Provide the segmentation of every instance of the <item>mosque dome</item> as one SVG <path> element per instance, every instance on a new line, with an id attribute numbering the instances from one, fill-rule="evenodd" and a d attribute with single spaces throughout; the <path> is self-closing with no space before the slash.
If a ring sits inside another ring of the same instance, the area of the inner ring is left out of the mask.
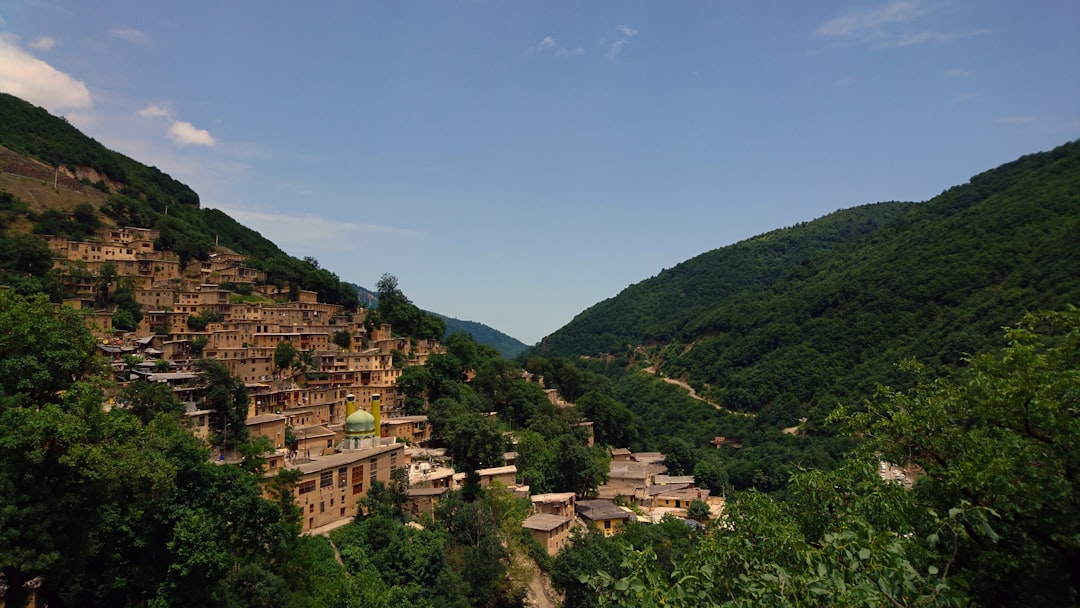
<path id="1" fill-rule="evenodd" d="M 375 431 L 375 420 L 373 415 L 362 409 L 358 409 L 347 417 L 344 426 L 344 430 L 347 435 L 373 435 Z"/>

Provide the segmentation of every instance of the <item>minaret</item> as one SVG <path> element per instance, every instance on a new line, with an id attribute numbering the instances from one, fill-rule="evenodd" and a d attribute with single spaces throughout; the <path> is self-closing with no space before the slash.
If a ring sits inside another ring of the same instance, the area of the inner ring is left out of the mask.
<path id="1" fill-rule="evenodd" d="M 355 409 L 355 395 L 349 392 L 346 396 L 345 418 L 347 419 L 350 415 L 354 413 Z"/>
<path id="2" fill-rule="evenodd" d="M 376 437 L 381 437 L 381 396 L 378 392 L 372 395 L 371 408 L 371 414 L 374 418 L 375 434 Z"/>

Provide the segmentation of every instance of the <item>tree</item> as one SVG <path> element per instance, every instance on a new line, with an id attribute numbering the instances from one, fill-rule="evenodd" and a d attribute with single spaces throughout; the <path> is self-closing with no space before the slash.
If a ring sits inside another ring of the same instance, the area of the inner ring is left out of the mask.
<path id="1" fill-rule="evenodd" d="M 407 366 L 402 370 L 395 383 L 396 388 L 405 397 L 404 408 L 407 415 L 417 415 L 423 413 L 427 402 L 427 395 L 432 381 L 432 377 L 426 366 Z"/>
<path id="2" fill-rule="evenodd" d="M 135 415 L 144 425 L 150 423 L 157 415 L 162 414 L 178 419 L 184 413 L 184 406 L 175 395 L 168 384 L 137 379 L 131 382 L 121 390 L 118 400 L 119 404 L 125 407 Z"/>
<path id="3" fill-rule="evenodd" d="M 582 578 L 588 576 L 592 573 L 605 572 L 614 577 L 624 575 L 621 564 L 623 558 L 622 551 L 619 545 L 608 540 L 601 532 L 590 527 L 586 532 L 576 528 L 572 534 L 571 541 L 555 558 L 552 575 L 552 581 L 557 589 L 565 595 L 565 608 L 591 608 L 599 605 L 594 591 Z"/>
<path id="4" fill-rule="evenodd" d="M 94 339 L 87 331 L 78 331 L 84 327 L 83 318 L 76 310 L 65 306 L 55 310 L 45 295 L 22 296 L 6 290 L 0 290 L 0 398 L 23 398 L 30 403 L 47 403 L 59 392 L 66 390 L 77 380 L 102 371 L 100 363 L 94 356 Z"/>
<path id="5" fill-rule="evenodd" d="M 393 470 L 389 482 L 373 481 L 366 495 L 360 499 L 360 505 L 367 516 L 385 517 L 403 522 L 406 518 L 405 504 L 408 500 L 408 469 L 398 467 Z"/>
<path id="6" fill-rule="evenodd" d="M 334 332 L 333 337 L 333 343 L 340 347 L 343 350 L 349 350 L 352 343 L 352 334 L 347 330 L 339 330 Z"/>
<path id="7" fill-rule="evenodd" d="M 45 240 L 39 236 L 27 234 L 18 234 L 0 239 L 0 270 L 19 276 L 29 276 L 40 277 L 44 276 L 52 269 L 53 261 L 53 254 Z"/>
<path id="8" fill-rule="evenodd" d="M 697 499 L 692 500 L 687 510 L 687 516 L 691 519 L 701 522 L 703 522 L 709 519 L 711 515 L 710 509 L 708 503 L 702 500 Z"/>
<path id="9" fill-rule="evenodd" d="M 102 265 L 99 271 L 96 284 L 95 304 L 99 307 L 103 308 L 109 305 L 114 301 L 109 289 L 117 282 L 118 274 L 115 264 L 112 260 L 106 260 Z"/>
<path id="10" fill-rule="evenodd" d="M 376 288 L 378 299 L 378 318 L 385 323 L 390 323 L 396 333 L 422 339 L 442 340 L 446 330 L 445 322 L 420 310 L 416 305 L 411 302 L 399 288 L 397 278 L 390 274 L 384 274 L 378 282 Z"/>
<path id="11" fill-rule="evenodd" d="M 999 538 L 993 543 L 989 535 L 967 537 L 958 551 L 958 565 L 966 574 L 976 598 L 982 603 L 1002 605 L 1063 605 L 1074 602 L 1080 589 L 1080 542 L 1080 475 L 1080 420 L 1076 414 L 1080 399 L 1080 310 L 1073 308 L 1064 311 L 1030 314 L 1005 333 L 1008 345 L 997 352 L 970 357 L 968 368 L 941 379 L 923 378 L 914 388 L 903 392 L 882 388 L 863 412 L 849 414 L 843 409 L 834 414 L 849 430 L 869 437 L 865 450 L 881 452 L 882 458 L 899 463 L 914 462 L 926 472 L 914 485 L 915 496 L 942 512 L 965 502 L 993 509 L 999 516 L 990 521 Z M 918 374 L 921 367 L 909 362 L 904 367 Z"/>
<path id="12" fill-rule="evenodd" d="M 291 368 L 297 364 L 299 360 L 299 353 L 297 348 L 289 341 L 280 341 L 275 348 L 273 357 L 275 369 L 282 373 L 286 370 Z"/>
<path id="13" fill-rule="evenodd" d="M 481 469 L 498 466 L 502 463 L 505 450 L 505 443 L 501 432 L 490 419 L 477 412 L 463 412 L 450 420 L 441 434 L 447 446 L 447 453 L 452 456 L 459 470 L 472 473 Z"/>
<path id="14" fill-rule="evenodd" d="M 248 429 L 244 422 L 249 408 L 249 400 L 244 383 L 233 376 L 225 366 L 216 360 L 201 359 L 196 362 L 196 368 L 202 381 L 207 389 L 203 399 L 203 408 L 212 410 L 209 421 L 212 433 L 212 444 L 225 450 L 246 442 L 248 438 Z"/>
<path id="15" fill-rule="evenodd" d="M 627 447 L 638 439 L 637 422 L 632 412 L 624 405 L 610 396 L 599 391 L 593 390 L 586 393 L 576 402 L 575 407 L 585 419 L 593 421 L 595 438 L 597 442 L 605 445 L 617 447 Z"/>
<path id="16" fill-rule="evenodd" d="M 768 605 L 801 606 L 963 606 L 969 602 L 964 593 L 965 582 L 951 578 L 955 549 L 970 532 L 985 526 L 990 511 L 968 505 L 954 508 L 945 517 L 918 506 L 908 492 L 875 476 L 875 464 L 856 460 L 843 470 L 826 473 L 815 471 L 795 475 L 791 485 L 798 489 L 784 504 L 754 490 L 742 494 L 726 508 L 723 530 L 702 536 L 670 572 L 665 570 L 653 545 L 620 549 L 619 567 L 581 576 L 581 580 L 597 595 L 599 606 L 691 607 L 703 604 L 729 607 Z"/>

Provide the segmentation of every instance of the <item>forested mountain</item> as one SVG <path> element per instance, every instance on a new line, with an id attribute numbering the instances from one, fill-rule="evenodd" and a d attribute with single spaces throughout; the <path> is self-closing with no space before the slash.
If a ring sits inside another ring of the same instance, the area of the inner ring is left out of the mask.
<path id="1" fill-rule="evenodd" d="M 512 358 L 527 348 L 525 344 L 514 338 L 496 329 L 478 322 L 461 320 L 430 311 L 423 311 L 427 314 L 436 316 L 446 324 L 446 337 L 459 331 L 470 335 L 478 343 L 495 348 L 503 357 Z M 353 283 L 346 283 L 351 287 L 356 290 L 361 302 L 366 306 L 376 309 L 378 302 L 378 294 L 370 290 Z"/>
<path id="2" fill-rule="evenodd" d="M 36 126 L 0 143 L 23 154 L 17 168 L 52 173 L 60 163 L 77 177 L 45 189 L 76 192 L 60 211 L 1 190 L 0 194 L 0 374 L 0 588 L 8 605 L 19 605 L 36 585 L 39 602 L 57 606 L 525 606 L 532 562 L 550 573 L 568 608 L 600 606 L 866 606 L 1075 605 L 1080 587 L 1078 370 L 1080 359 L 1080 260 L 1080 143 L 1007 163 L 923 204 L 885 203 L 843 211 L 700 256 L 592 308 L 522 358 L 525 370 L 457 331 L 421 366 L 405 366 L 396 382 L 409 413 L 423 413 L 467 482 L 418 522 L 406 509 L 407 473 L 398 467 L 389 484 L 373 481 L 361 503 L 363 514 L 327 538 L 300 534 L 302 512 L 293 499 L 296 469 L 265 479 L 264 443 L 239 444 L 240 466 L 221 466 L 185 427 L 182 405 L 164 383 L 117 384 L 76 310 L 51 304 L 61 295 L 41 233 L 86 238 L 113 222 L 161 230 L 160 246 L 188 261 L 205 256 L 214 241 L 248 254 L 282 286 L 316 290 L 323 301 L 356 304 L 357 291 L 311 259 L 297 260 L 220 212 L 182 203 L 165 189 L 79 176 L 99 151 L 46 114 L 21 107 L 50 136 L 37 141 Z M 610 467 L 610 446 L 665 452 L 668 474 L 693 475 L 698 488 L 726 498 L 723 518 L 703 529 L 666 516 L 659 524 L 629 522 L 621 534 L 576 533 L 554 560 L 523 526 L 532 502 L 479 484 L 477 470 L 498 465 L 512 449 L 519 480 L 536 492 L 594 495 Z M 445 336 L 449 325 L 422 312 L 383 274 L 372 317 L 413 338 Z M 246 387 L 220 366 L 203 361 L 199 372 L 218 413 L 246 411 Z M 880 478 L 881 460 L 910 465 L 923 475 L 908 488 Z M 687 379 L 708 401 L 695 398 L 664 376 Z M 43 177 L 16 174 L 21 188 L 43 188 Z M 571 404 L 556 408 L 545 389 L 554 389 Z M 590 446 L 583 421 L 590 421 L 596 443 Z M 55 150 L 83 150 L 64 160 Z"/>
<path id="3" fill-rule="evenodd" d="M 610 354 L 623 363 L 646 356 L 664 375 L 685 379 L 703 395 L 727 407 L 751 412 L 778 406 L 777 418 L 790 424 L 803 415 L 827 412 L 838 402 L 864 399 L 876 384 L 898 381 L 895 363 L 911 356 L 936 369 L 957 364 L 963 355 L 995 345 L 999 330 L 1029 310 L 1057 309 L 1080 300 L 1080 143 L 1075 141 L 1048 152 L 1030 155 L 986 172 L 922 204 L 880 204 L 838 212 L 809 223 L 769 233 L 689 260 L 586 310 L 528 354 L 567 356 Z"/>
<path id="4" fill-rule="evenodd" d="M 477 343 L 493 347 L 503 356 L 507 358 L 513 358 L 528 347 L 525 344 L 514 338 L 498 330 L 478 322 L 462 320 L 446 316 L 441 314 L 428 311 L 428 313 L 436 316 L 446 322 L 447 336 L 456 332 L 463 332 L 470 335 Z"/>
<path id="5" fill-rule="evenodd" d="M 126 156 L 110 150 L 95 140 L 86 136 L 62 118 L 55 117 L 43 108 L 35 106 L 7 93 L 0 93 L 0 144 L 23 155 L 36 158 L 50 165 L 64 167 L 72 174 L 81 177 L 90 171 L 97 172 L 93 181 L 135 197 L 151 199 L 166 204 L 199 206 L 199 197 L 190 187 L 177 181 L 154 167 L 148 167 Z"/>
<path id="6" fill-rule="evenodd" d="M 27 280 L 26 273 L 14 271 L 35 249 L 22 233 L 65 235 L 74 240 L 94 239 L 95 231 L 109 225 L 153 228 L 161 233 L 155 247 L 176 253 L 182 265 L 207 260 L 214 247 L 219 245 L 249 256 L 249 264 L 267 272 L 269 282 L 278 286 L 317 292 L 321 301 L 337 303 L 353 309 L 359 302 L 355 291 L 347 288 L 330 270 L 320 268 L 316 260 L 290 257 L 269 240 L 217 209 L 200 208 L 197 193 L 154 167 L 149 167 L 106 148 L 62 119 L 11 95 L 0 93 L 0 154 L 4 175 L 0 176 L 0 206 L 7 234 L 0 234 L 0 280 L 25 292 L 46 291 L 55 302 L 65 296 L 46 275 Z"/>

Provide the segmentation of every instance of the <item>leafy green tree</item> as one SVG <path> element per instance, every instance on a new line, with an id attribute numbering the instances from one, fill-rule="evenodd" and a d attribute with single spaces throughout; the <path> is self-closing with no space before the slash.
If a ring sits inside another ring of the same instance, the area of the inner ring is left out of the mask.
<path id="1" fill-rule="evenodd" d="M 372 483 L 366 495 L 360 499 L 360 504 L 366 516 L 372 516 L 383 517 L 401 521 L 406 519 L 405 505 L 408 500 L 408 470 L 404 468 L 396 468 L 392 471 L 390 480 L 386 483 L 377 480 Z"/>
<path id="2" fill-rule="evenodd" d="M 114 299 L 110 290 L 117 281 L 118 277 L 118 273 L 115 264 L 112 260 L 106 260 L 102 265 L 98 273 L 96 281 L 95 304 L 99 307 L 103 308 L 113 303 Z"/>
<path id="3" fill-rule="evenodd" d="M 0 270 L 7 274 L 25 277 L 28 276 L 43 277 L 52 269 L 53 261 L 53 255 L 46 241 L 38 236 L 27 234 L 17 234 L 0 239 Z"/>
<path id="4" fill-rule="evenodd" d="M 786 504 L 752 490 L 728 505 L 723 528 L 706 535 L 669 572 L 664 569 L 653 546 L 622 548 L 618 568 L 581 578 L 597 594 L 600 607 L 621 605 L 686 607 L 699 605 L 728 606 L 784 605 L 789 606 L 957 606 L 966 605 L 965 581 L 949 578 L 957 545 L 974 530 L 986 529 L 990 511 L 968 505 L 956 507 L 943 517 L 914 503 L 913 497 L 900 488 L 876 477 L 873 463 L 855 462 L 844 471 L 796 474 L 792 485 L 801 488 Z"/>
<path id="5" fill-rule="evenodd" d="M 471 473 L 482 469 L 501 465 L 505 451 L 505 443 L 501 431 L 490 418 L 475 412 L 463 412 L 449 421 L 441 433 L 447 448 L 447 453 L 453 457 L 455 464 L 460 470 Z"/>
<path id="6" fill-rule="evenodd" d="M 298 349 L 290 341 L 280 341 L 275 348 L 273 358 L 275 368 L 281 373 L 296 366 L 300 359 Z"/>
<path id="7" fill-rule="evenodd" d="M 404 408 L 408 415 L 418 415 L 424 413 L 427 395 L 432 381 L 432 377 L 426 366 L 407 366 L 402 371 L 395 383 L 396 388 L 405 397 Z"/>
<path id="8" fill-rule="evenodd" d="M 708 503 L 702 500 L 692 500 L 687 510 L 687 516 L 691 519 L 701 522 L 707 521 L 710 517 L 710 509 Z"/>
<path id="9" fill-rule="evenodd" d="M 470 501 L 463 492 L 450 494 L 436 505 L 436 520 L 443 524 L 453 542 L 448 549 L 448 561 L 468 586 L 467 597 L 472 606 L 500 605 L 498 599 L 506 573 L 506 550 L 498 532 L 500 528 L 498 516 L 489 501 L 480 498 Z"/>
<path id="10" fill-rule="evenodd" d="M 344 350 L 349 350 L 352 343 L 352 334 L 347 330 L 339 330 L 334 332 L 333 337 L 333 343 L 335 344 Z"/>
<path id="11" fill-rule="evenodd" d="M 125 331 L 133 331 L 138 327 L 138 323 L 135 319 L 131 312 L 117 308 L 113 313 L 112 318 L 112 325 L 114 329 Z"/>
<path id="12" fill-rule="evenodd" d="M 425 313 L 409 300 L 399 288 L 397 278 L 389 274 L 384 274 L 377 283 L 376 288 L 378 299 L 378 317 L 381 322 L 390 323 L 396 333 L 422 339 L 428 338 L 440 340 L 444 337 L 446 330 L 445 322 L 435 316 Z"/>
<path id="13" fill-rule="evenodd" d="M 978 602 L 1000 605 L 1063 605 L 1076 601 L 1080 587 L 1080 545 L 1075 540 L 1080 537 L 1080 458 L 1074 446 L 1080 445 L 1080 422 L 1076 415 L 1080 400 L 1080 310 L 1071 307 L 1066 311 L 1031 314 L 1005 332 L 1008 346 L 996 352 L 970 357 L 968 368 L 941 379 L 924 378 L 910 391 L 881 390 L 863 412 L 834 415 L 847 420 L 846 427 L 871 439 L 864 449 L 880 452 L 885 459 L 900 463 L 914 462 L 926 472 L 915 484 L 915 495 L 941 512 L 965 501 L 994 510 L 998 516 L 990 522 L 999 537 L 971 536 L 958 547 L 958 565 L 967 577 Z M 909 363 L 905 366 L 918 374 L 920 366 Z"/>
<path id="14" fill-rule="evenodd" d="M 637 422 L 633 413 L 623 404 L 608 395 L 596 390 L 592 390 L 584 394 L 575 404 L 577 411 L 587 420 L 593 421 L 595 438 L 598 443 L 615 447 L 627 447 L 638 440 Z"/>
<path id="15" fill-rule="evenodd" d="M 6 290 L 0 290 L 0 399 L 23 399 L 29 403 L 46 403 L 53 399 L 54 395 L 69 388 L 75 381 L 101 372 L 102 368 L 94 353 L 95 342 L 88 332 L 74 330 L 84 327 L 83 318 L 76 310 L 65 306 L 55 310 L 45 295 L 21 296 Z"/>
<path id="16" fill-rule="evenodd" d="M 212 433 L 212 444 L 224 450 L 248 442 L 248 429 L 244 422 L 249 408 L 249 400 L 246 388 L 242 381 L 234 377 L 224 365 L 217 361 L 206 359 L 201 359 L 196 362 L 196 368 L 206 389 L 202 404 L 204 408 L 212 411 L 209 422 Z"/>
<path id="17" fill-rule="evenodd" d="M 145 425 L 150 423 L 157 415 L 164 414 L 177 419 L 183 414 L 184 408 L 182 404 L 172 391 L 168 384 L 137 379 L 131 382 L 121 389 L 117 402 L 130 411 Z"/>
<path id="18" fill-rule="evenodd" d="M 552 575 L 552 581 L 556 588 L 565 595 L 565 608 L 591 608 L 599 605 L 597 596 L 587 582 L 591 573 L 605 572 L 614 577 L 620 577 L 625 574 L 622 566 L 623 550 L 617 543 L 611 542 L 598 530 L 590 528 L 586 530 L 577 529 L 572 533 L 571 542 L 555 557 Z"/>

